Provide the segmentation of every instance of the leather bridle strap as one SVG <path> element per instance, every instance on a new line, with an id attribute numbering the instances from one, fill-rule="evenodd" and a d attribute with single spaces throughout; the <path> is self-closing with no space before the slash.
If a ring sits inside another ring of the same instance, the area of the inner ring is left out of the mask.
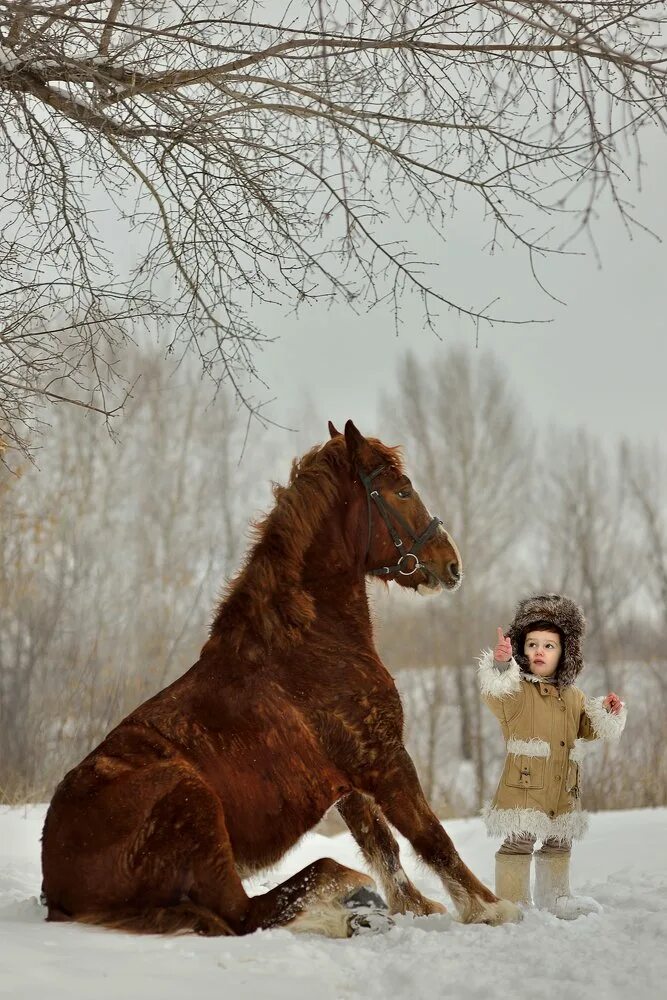
<path id="1" fill-rule="evenodd" d="M 366 562 L 370 549 L 372 534 L 372 522 L 371 501 L 375 504 L 400 555 L 398 562 L 391 566 L 384 566 L 369 571 L 372 575 L 387 576 L 396 573 L 407 576 L 413 575 L 419 568 L 430 572 L 417 556 L 423 545 L 435 536 L 442 521 L 434 516 L 420 536 L 415 536 L 411 528 L 400 514 L 385 501 L 378 490 L 372 488 L 373 480 L 385 470 L 387 466 L 380 466 L 367 475 L 358 469 L 358 475 L 366 490 L 368 513 L 368 538 L 364 562 Z M 411 542 L 410 548 L 407 547 L 394 526 L 392 519 L 400 526 Z"/>

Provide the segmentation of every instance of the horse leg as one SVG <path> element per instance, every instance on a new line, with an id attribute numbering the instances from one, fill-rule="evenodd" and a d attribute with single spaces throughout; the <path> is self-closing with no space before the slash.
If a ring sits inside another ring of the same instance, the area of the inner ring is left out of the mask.
<path id="1" fill-rule="evenodd" d="M 320 859 L 269 892 L 249 898 L 240 879 L 228 833 L 222 804 L 203 782 L 194 777 L 182 781 L 154 808 L 149 825 L 150 831 L 135 856 L 139 881 L 159 884 L 187 865 L 190 873 L 186 908 L 193 909 L 194 929 L 200 933 L 245 935 L 258 929 L 284 926 L 294 931 L 306 931 L 334 937 L 347 937 L 359 930 L 367 929 L 363 921 L 370 916 L 354 911 L 357 894 L 375 889 L 372 878 L 329 859 Z M 375 896 L 375 910 L 385 907 L 381 899 Z M 383 924 L 379 916 L 375 924 Z"/>
<path id="2" fill-rule="evenodd" d="M 149 770 L 129 787 L 117 781 L 111 789 L 98 790 L 97 821 L 112 831 L 121 806 L 128 833 L 123 840 L 107 837 L 108 849 L 92 852 L 77 850 L 76 833 L 67 830 L 73 823 L 77 831 L 86 822 L 86 814 L 63 814 L 66 804 L 60 801 L 49 823 L 45 892 L 51 920 L 71 920 L 137 933 L 176 933 L 190 930 L 205 935 L 244 935 L 262 927 L 284 926 L 343 938 L 362 929 L 372 916 L 352 906 L 367 902 L 380 912 L 385 903 L 369 891 L 375 886 L 371 878 L 328 859 L 319 860 L 263 896 L 248 897 L 239 875 L 222 803 L 201 777 L 188 767 Z M 142 806 L 148 796 L 153 800 L 148 810 Z M 137 825 L 127 822 L 136 812 Z M 385 928 L 389 925 L 388 915 L 383 917 Z M 59 842 L 70 846 L 63 852 Z"/>
<path id="3" fill-rule="evenodd" d="M 201 933 L 225 933 L 215 928 L 221 920 L 234 935 L 245 935 L 256 930 L 284 926 L 292 930 L 319 933 L 332 937 L 347 937 L 355 932 L 354 896 L 360 889 L 374 889 L 372 877 L 345 867 L 330 859 L 320 859 L 268 892 L 254 897 L 248 897 L 239 876 L 221 802 L 198 777 L 181 781 L 153 812 L 150 824 L 151 834 L 142 844 L 140 878 L 149 875 L 151 883 L 160 882 L 160 875 L 153 869 L 157 857 L 163 869 L 182 871 L 185 858 L 190 868 L 190 884 L 187 891 L 188 902 L 196 906 L 197 930 Z M 210 930 L 200 917 L 203 912 L 214 915 Z M 175 864 L 174 851 L 180 863 Z M 378 907 L 384 905 L 378 896 Z"/>
<path id="4" fill-rule="evenodd" d="M 411 912 L 418 915 L 427 915 L 446 912 L 445 906 L 424 896 L 408 878 L 401 865 L 399 847 L 382 813 L 369 797 L 354 790 L 337 803 L 336 807 L 362 852 L 366 861 L 380 882 L 391 913 Z"/>
<path id="5" fill-rule="evenodd" d="M 68 919 L 135 933 L 176 933 L 190 930 L 205 935 L 235 935 L 241 931 L 249 901 L 236 868 L 222 806 L 208 785 L 188 765 L 169 768 L 146 768 L 145 774 L 130 773 L 127 778 L 98 789 L 94 820 L 84 811 L 77 811 L 67 799 L 56 802 L 47 818 L 45 885 L 50 920 Z M 87 825 L 96 830 L 87 839 L 105 842 L 105 850 L 78 849 L 77 830 Z M 113 836 L 119 825 L 120 816 L 127 831 L 123 838 Z M 99 835 L 104 828 L 105 840 Z"/>
<path id="6" fill-rule="evenodd" d="M 382 772 L 373 774 L 367 788 L 391 824 L 408 839 L 416 853 L 438 874 L 455 905 L 462 922 L 498 924 L 521 919 L 520 909 L 508 901 L 498 899 L 465 865 L 445 831 L 426 801 L 413 762 L 404 747 L 384 768 Z"/>
<path id="7" fill-rule="evenodd" d="M 387 930 L 391 925 L 384 902 L 374 893 L 375 883 L 370 876 L 348 868 L 329 858 L 324 858 L 316 861 L 270 891 L 250 899 L 248 912 L 244 924 L 245 934 L 260 928 L 283 926 L 294 932 L 319 933 L 332 938 L 345 938 L 364 930 Z"/>

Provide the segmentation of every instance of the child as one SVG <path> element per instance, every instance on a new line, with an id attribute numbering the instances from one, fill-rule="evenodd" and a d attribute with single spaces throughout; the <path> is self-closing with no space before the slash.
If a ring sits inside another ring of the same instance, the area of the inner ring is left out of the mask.
<path id="1" fill-rule="evenodd" d="M 535 841 L 543 841 L 536 855 L 535 904 L 566 920 L 601 909 L 591 898 L 570 895 L 569 866 L 572 839 L 582 837 L 587 827 L 587 816 L 580 808 L 580 769 L 587 741 L 618 739 L 625 725 L 626 713 L 623 703 L 616 694 L 589 700 L 573 683 L 583 668 L 581 645 L 586 622 L 579 607 L 567 597 L 552 594 L 532 597 L 520 602 L 506 637 L 499 627 L 495 650 L 486 650 L 480 659 L 479 676 L 482 698 L 500 722 L 507 749 L 506 763 L 494 798 L 483 814 L 489 835 L 505 838 L 496 855 L 496 893 L 503 898 L 530 905 L 530 865 Z"/>

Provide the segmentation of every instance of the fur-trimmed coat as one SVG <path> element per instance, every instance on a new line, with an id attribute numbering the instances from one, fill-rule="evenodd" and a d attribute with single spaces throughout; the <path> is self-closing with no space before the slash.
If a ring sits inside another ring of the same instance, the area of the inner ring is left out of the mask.
<path id="1" fill-rule="evenodd" d="M 489 835 L 501 838 L 530 834 L 541 840 L 552 838 L 568 841 L 582 837 L 587 827 L 587 814 L 581 810 L 580 789 L 580 769 L 588 741 L 599 739 L 618 739 L 625 725 L 626 710 L 615 716 L 607 712 L 602 703 L 604 698 L 588 698 L 573 684 L 549 684 L 522 672 L 516 659 L 512 658 L 508 667 L 502 671 L 495 666 L 492 651 L 487 649 L 480 658 L 479 677 L 482 698 L 500 722 L 507 749 L 506 761 L 494 799 L 482 812 Z"/>

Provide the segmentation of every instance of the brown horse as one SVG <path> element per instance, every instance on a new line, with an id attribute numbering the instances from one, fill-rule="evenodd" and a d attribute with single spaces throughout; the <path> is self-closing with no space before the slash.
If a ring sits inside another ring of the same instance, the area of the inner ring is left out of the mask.
<path id="1" fill-rule="evenodd" d="M 369 900 L 382 907 L 370 877 L 323 858 L 265 894 L 248 897 L 241 878 L 277 862 L 335 803 L 385 892 L 391 912 L 435 913 L 445 908 L 425 898 L 406 877 L 387 820 L 409 840 L 419 857 L 437 872 L 464 921 L 496 923 L 518 918 L 517 907 L 494 896 L 465 866 L 424 796 L 402 738 L 403 716 L 399 695 L 374 646 L 365 577 L 372 573 L 424 593 L 457 589 L 462 575 L 458 551 L 437 518 L 431 518 L 404 472 L 397 450 L 364 438 L 349 420 L 342 436 L 330 425 L 331 440 L 294 463 L 288 486 L 274 488 L 275 506 L 258 528 L 256 541 L 218 610 L 198 662 L 183 676 L 132 712 L 59 784 L 47 813 L 43 835 L 43 890 L 50 920 L 72 920 L 143 932 L 195 931 L 205 934 L 241 934 L 281 925 L 345 937 L 370 923 L 349 906 Z"/>

